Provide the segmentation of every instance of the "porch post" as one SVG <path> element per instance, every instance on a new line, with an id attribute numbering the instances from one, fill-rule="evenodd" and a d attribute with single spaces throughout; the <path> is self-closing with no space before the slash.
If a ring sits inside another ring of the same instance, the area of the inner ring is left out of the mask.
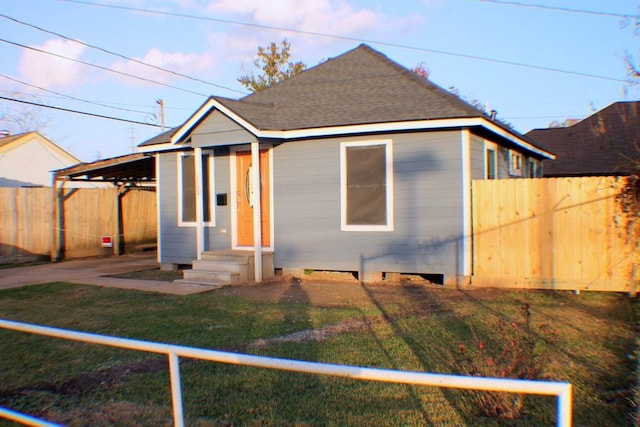
<path id="1" fill-rule="evenodd" d="M 459 275 L 468 276 L 472 275 L 472 231 L 471 188 L 472 184 L 471 175 L 471 162 L 470 158 L 471 152 L 471 135 L 469 129 L 462 129 L 461 134 L 462 179 L 463 215 L 463 229 L 461 246 L 462 254 L 457 256 L 462 260 L 461 268 L 458 272 Z"/>
<path id="2" fill-rule="evenodd" d="M 202 183 L 203 170 L 202 163 L 202 149 L 199 147 L 195 147 L 194 152 L 195 160 L 194 158 L 195 199 L 196 221 L 196 259 L 201 261 L 204 248 L 204 241 L 203 208 L 203 203 L 204 199 Z"/>
<path id="3" fill-rule="evenodd" d="M 252 165 L 253 165 L 251 178 L 252 182 L 252 188 L 254 189 L 253 212 L 254 249 L 255 282 L 262 282 L 262 246 L 261 207 L 260 169 L 260 157 L 259 142 L 254 140 L 251 144 Z"/>

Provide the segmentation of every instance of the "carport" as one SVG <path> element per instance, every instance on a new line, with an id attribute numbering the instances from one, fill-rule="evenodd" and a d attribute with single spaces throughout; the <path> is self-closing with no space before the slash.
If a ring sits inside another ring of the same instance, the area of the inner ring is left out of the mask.
<path id="1" fill-rule="evenodd" d="M 155 157 L 142 153 L 135 153 L 96 161 L 89 163 L 82 163 L 62 169 L 54 171 L 53 185 L 54 225 L 53 246 L 51 256 L 52 261 L 57 261 L 61 259 L 63 251 L 64 235 L 63 225 L 64 217 L 64 201 L 69 196 L 65 194 L 65 183 L 73 182 L 109 183 L 117 188 L 115 208 L 116 228 L 113 233 L 114 238 L 112 243 L 115 255 L 121 255 L 123 251 L 120 239 L 123 233 L 122 212 L 122 199 L 125 194 L 132 189 L 155 191 Z"/>

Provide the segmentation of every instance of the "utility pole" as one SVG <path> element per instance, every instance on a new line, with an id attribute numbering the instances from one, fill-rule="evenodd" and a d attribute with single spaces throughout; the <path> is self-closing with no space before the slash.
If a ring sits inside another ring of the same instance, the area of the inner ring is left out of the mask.
<path id="1" fill-rule="evenodd" d="M 158 99 L 156 102 L 160 107 L 160 116 L 161 120 L 162 132 L 166 131 L 165 130 L 165 117 L 164 102 L 162 99 Z"/>

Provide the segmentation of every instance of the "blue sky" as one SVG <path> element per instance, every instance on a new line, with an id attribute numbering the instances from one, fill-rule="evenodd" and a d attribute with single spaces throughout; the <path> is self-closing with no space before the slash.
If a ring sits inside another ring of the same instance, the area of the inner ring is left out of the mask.
<path id="1" fill-rule="evenodd" d="M 170 127 L 179 125 L 211 95 L 239 98 L 245 90 L 236 80 L 240 75 L 255 72 L 252 62 L 258 47 L 286 39 L 291 43 L 293 57 L 311 66 L 365 42 L 409 69 L 423 61 L 431 72 L 430 79 L 444 88 L 455 87 L 466 98 L 479 100 L 522 133 L 568 118 L 583 118 L 615 101 L 640 100 L 640 86 L 625 82 L 627 74 L 624 58 L 628 53 L 639 59 L 640 35 L 634 34 L 633 21 L 616 15 L 638 15 L 639 0 L 592 1 L 588 0 L 521 0 L 517 2 L 469 0 L 360 1 L 355 0 L 1 0 L 0 5 L 0 96 L 158 125 L 159 99 L 165 103 L 166 125 Z M 139 143 L 159 133 L 159 128 L 86 116 L 30 106 L 0 99 L 0 129 L 20 130 L 27 126 L 39 127 L 44 135 L 85 162 L 132 152 Z M 207 84 L 165 73 L 15 22 L 7 17 L 211 83 Z M 15 44 L 56 53 L 99 66 L 180 88 L 161 86 L 24 48 Z M 470 56 L 568 71 L 563 73 L 472 58 Z M 596 14 L 523 6 L 525 4 L 604 12 Z M 78 99 L 73 99 L 39 89 L 34 86 Z M 194 19 L 174 15 L 196 16 L 210 19 Z M 142 12 L 146 10 L 169 13 L 173 15 Z"/>

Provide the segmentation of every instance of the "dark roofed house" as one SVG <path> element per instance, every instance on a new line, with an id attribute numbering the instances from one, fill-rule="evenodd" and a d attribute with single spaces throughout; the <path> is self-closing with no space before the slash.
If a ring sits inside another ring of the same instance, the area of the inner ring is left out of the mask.
<path id="1" fill-rule="evenodd" d="M 159 219 L 158 259 L 161 265 L 192 264 L 194 269 L 185 271 L 185 280 L 214 284 L 254 280 L 274 274 L 274 270 L 299 271 L 306 269 L 356 272 L 363 281 L 380 279 L 386 273 L 434 274 L 448 282 L 458 283 L 471 275 L 471 179 L 539 176 L 541 161 L 554 156 L 447 91 L 394 62 L 366 45 L 362 45 L 275 85 L 238 100 L 211 96 L 182 126 L 140 145 L 140 151 L 156 154 Z"/>
<path id="2" fill-rule="evenodd" d="M 616 102 L 571 126 L 559 128 L 535 129 L 525 134 L 540 146 L 556 155 L 556 160 L 544 162 L 544 176 L 554 177 L 565 176 L 583 176 L 626 175 L 637 172 L 633 165 L 633 161 L 640 162 L 640 101 L 632 102 Z"/>

